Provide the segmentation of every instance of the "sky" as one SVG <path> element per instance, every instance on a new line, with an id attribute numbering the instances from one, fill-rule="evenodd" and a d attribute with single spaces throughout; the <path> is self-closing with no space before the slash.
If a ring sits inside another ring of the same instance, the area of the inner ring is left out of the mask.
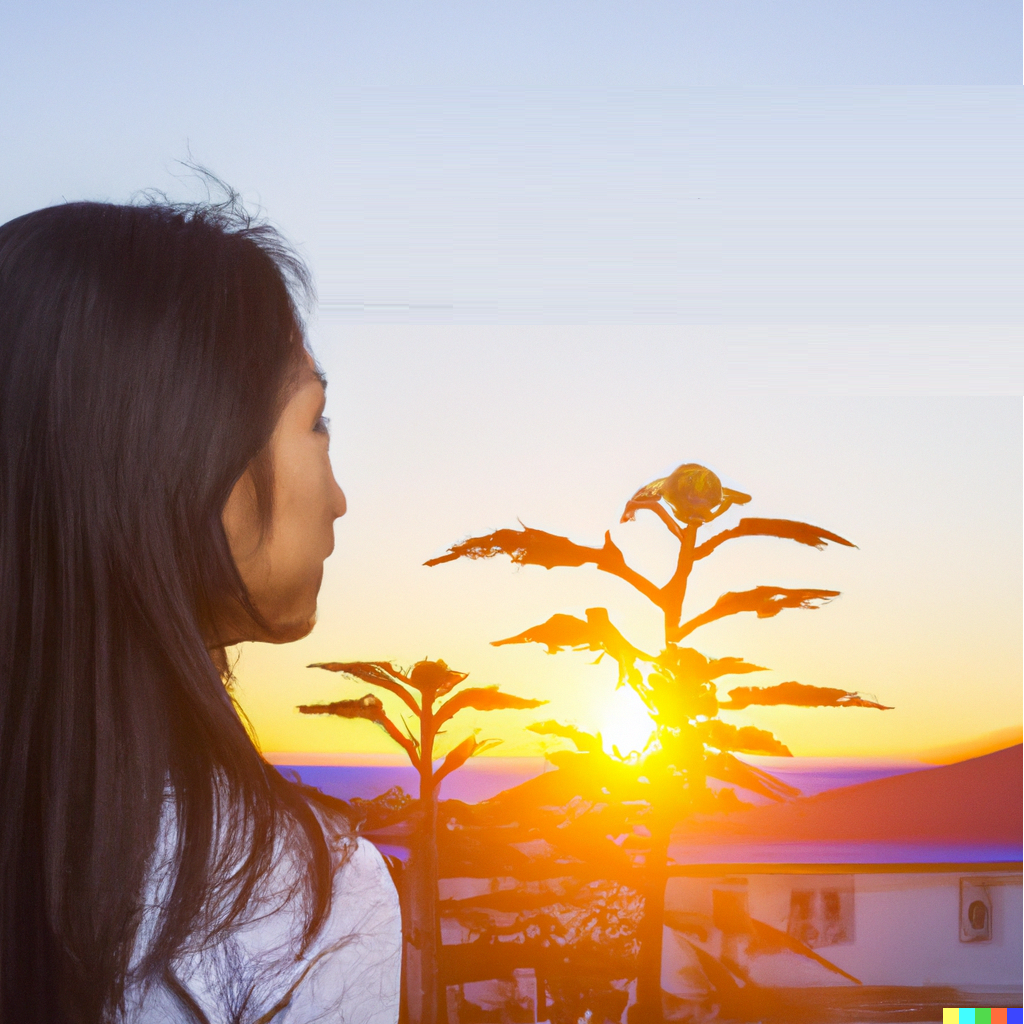
<path id="1" fill-rule="evenodd" d="M 859 547 L 818 552 L 780 541 L 742 540 L 698 566 L 689 597 L 695 612 L 726 590 L 768 583 L 838 588 L 843 596 L 822 610 L 719 623 L 693 635 L 696 647 L 769 665 L 761 684 L 793 680 L 869 692 L 896 710 L 764 709 L 730 715 L 774 730 L 797 754 L 907 756 L 1021 725 L 1022 640 L 1022 397 L 1024 390 L 1024 113 L 1019 2 L 679 2 L 673 3 L 188 3 L 174 6 L 36 4 L 0 7 L 0 220 L 67 199 L 127 200 L 148 187 L 184 199 L 203 191 L 181 162 L 192 158 L 228 181 L 295 243 L 314 271 L 321 301 L 309 321 L 310 341 L 328 374 L 334 467 L 350 502 L 325 573 L 317 631 L 295 646 L 243 648 L 237 667 L 239 699 L 266 751 L 387 751 L 387 740 L 368 724 L 299 717 L 294 705 L 365 692 L 304 665 L 319 660 L 444 658 L 477 681 L 552 702 L 536 712 L 467 717 L 466 726 L 506 739 L 496 753 L 529 754 L 542 748 L 522 723 L 552 716 L 628 741 L 639 723 L 637 703 L 590 655 L 488 645 L 552 615 L 602 604 L 639 645 L 655 643 L 657 620 L 622 583 L 589 570 L 514 569 L 498 562 L 421 565 L 461 538 L 521 521 L 596 544 L 607 528 L 635 562 L 657 576 L 671 556 L 654 521 L 615 526 L 634 489 L 685 461 L 700 461 L 754 497 L 749 514 L 804 519 L 845 535 Z"/>

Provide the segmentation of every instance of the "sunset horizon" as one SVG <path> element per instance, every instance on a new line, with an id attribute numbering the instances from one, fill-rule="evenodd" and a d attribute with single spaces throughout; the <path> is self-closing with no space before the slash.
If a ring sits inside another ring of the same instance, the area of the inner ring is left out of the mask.
<path id="1" fill-rule="evenodd" d="M 731 541 L 710 559 L 695 564 L 685 615 L 693 616 L 712 606 L 719 595 L 769 583 L 831 588 L 821 605 L 711 622 L 685 641 L 712 657 L 735 656 L 765 668 L 749 681 L 775 688 L 790 681 L 854 693 L 892 709 L 752 707 L 720 712 L 726 722 L 769 730 L 797 756 L 914 758 L 944 764 L 1020 735 L 1013 704 L 1020 685 L 1019 623 L 1013 551 L 1019 550 L 1013 452 L 1021 442 L 986 443 L 985 435 L 1020 418 L 1019 402 L 836 397 L 831 425 L 804 455 L 804 462 L 832 435 L 853 466 L 853 477 L 836 461 L 813 470 L 825 491 L 780 468 L 801 498 L 788 499 L 783 481 L 765 479 L 772 505 L 757 494 L 765 465 L 723 478 L 754 493 L 750 503 L 727 511 L 711 530 L 735 531 L 738 523 L 798 519 L 853 543 L 819 551 L 788 539 L 752 536 Z M 551 657 L 541 648 L 497 647 L 492 643 L 556 613 L 580 615 L 586 607 L 605 606 L 614 624 L 646 650 L 658 650 L 655 620 L 624 584 L 591 566 L 572 569 L 466 563 L 425 566 L 396 557 L 410 542 L 396 541 L 387 517 L 360 516 L 356 491 L 349 515 L 336 526 L 339 552 L 328 562 L 317 628 L 295 647 L 246 646 L 235 667 L 239 699 L 266 751 L 386 753 L 389 739 L 368 723 L 302 720 L 294 709 L 299 703 L 361 696 L 359 684 L 305 666 L 355 657 L 410 665 L 428 655 L 470 674 L 473 684 L 550 702 L 534 713 L 497 712 L 484 718 L 467 711 L 461 725 L 503 741 L 495 756 L 538 756 L 565 743 L 522 731 L 529 722 L 553 718 L 604 736 L 607 748 L 640 751 L 651 728 L 646 710 L 629 687 L 619 687 L 613 660 L 595 666 L 586 651 Z M 674 558 L 651 512 L 639 511 L 635 522 L 616 524 L 626 498 L 645 478 L 622 488 L 618 511 L 608 507 L 607 484 L 596 490 L 606 518 L 574 503 L 585 499 L 584 481 L 597 481 L 594 449 L 589 470 L 575 477 L 548 478 L 557 509 L 535 487 L 518 522 L 553 529 L 578 544 L 599 545 L 605 529 L 636 567 L 657 580 Z M 961 504 L 945 498 L 956 491 L 961 459 L 973 460 L 986 500 L 971 507 L 972 530 L 960 529 Z M 472 504 L 497 505 L 493 485 L 479 476 L 471 487 L 472 464 L 448 465 L 446 488 L 460 488 Z M 459 543 L 468 531 L 442 522 L 471 519 L 459 505 L 427 506 L 434 531 Z M 396 609 L 412 600 L 428 603 L 403 628 L 391 628 Z M 373 620 L 366 601 L 352 598 L 361 575 L 385 614 Z M 928 432 L 930 448 L 916 450 L 917 467 L 901 462 L 901 449 Z M 880 506 L 856 486 L 868 471 L 886 497 Z M 877 433 L 895 416 L 905 435 L 882 447 Z M 331 625 L 350 616 L 352 639 L 344 643 L 330 641 Z M 798 424 L 809 399 L 790 395 L 789 416 Z M 944 463 L 942 433 L 956 440 L 957 459 Z M 718 682 L 722 695 L 748 680 L 728 677 Z M 340 556 L 349 566 L 347 583 L 333 575 Z M 395 552 L 386 562 L 361 556 L 366 551 Z M 420 493 L 429 493 L 414 471 L 407 483 Z M 750 394 L 747 409 L 766 398 Z M 524 528 L 508 515 L 505 527 Z M 497 518 L 481 510 L 477 522 Z M 383 578 L 394 592 L 377 590 Z"/>

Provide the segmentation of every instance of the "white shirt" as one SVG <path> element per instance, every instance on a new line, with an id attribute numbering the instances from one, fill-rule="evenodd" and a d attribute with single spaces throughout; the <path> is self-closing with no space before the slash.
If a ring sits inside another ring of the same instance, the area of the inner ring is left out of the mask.
<path id="1" fill-rule="evenodd" d="M 305 915 L 295 862 L 287 853 L 275 858 L 275 865 L 239 924 L 213 943 L 197 944 L 179 954 L 172 963 L 169 977 L 148 985 L 129 983 L 121 1024 L 309 1024 L 329 1021 L 333 1024 L 397 1024 L 401 975 L 401 921 L 398 897 L 383 858 L 368 840 L 342 839 L 351 854 L 335 868 L 331 909 L 317 936 L 301 956 L 297 956 Z M 155 925 L 162 893 L 167 893 L 168 873 L 157 871 L 149 888 L 132 964 L 138 962 Z M 337 846 L 337 838 L 327 829 L 328 842 Z"/>

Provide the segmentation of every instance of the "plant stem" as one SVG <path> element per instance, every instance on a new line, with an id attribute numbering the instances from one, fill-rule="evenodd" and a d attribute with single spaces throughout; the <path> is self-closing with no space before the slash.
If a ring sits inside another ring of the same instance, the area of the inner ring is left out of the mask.
<path id="1" fill-rule="evenodd" d="M 682 615 L 682 608 L 685 598 L 688 580 L 694 561 L 694 551 L 698 526 L 691 522 L 682 533 L 680 540 L 680 547 L 676 569 L 671 579 L 661 590 L 659 604 L 664 613 L 666 642 L 673 642 L 677 639 Z"/>
<path id="2" fill-rule="evenodd" d="M 666 815 L 656 813 L 651 825 L 651 847 L 644 866 L 644 879 L 642 887 L 644 907 L 638 936 L 640 947 L 637 975 L 637 1003 L 630 1018 L 631 1024 L 661 1024 L 663 1017 L 661 976 L 662 970 L 665 891 L 668 879 L 667 856 L 672 823 Z"/>
<path id="3" fill-rule="evenodd" d="M 420 718 L 420 785 L 419 834 L 411 857 L 412 892 L 411 897 L 412 937 L 418 969 L 410 971 L 408 982 L 410 986 L 409 999 L 410 1024 L 437 1024 L 439 996 L 439 955 L 437 905 L 438 858 L 437 853 L 437 797 L 433 774 L 433 751 L 434 733 L 433 710 L 434 693 L 423 691 Z"/>

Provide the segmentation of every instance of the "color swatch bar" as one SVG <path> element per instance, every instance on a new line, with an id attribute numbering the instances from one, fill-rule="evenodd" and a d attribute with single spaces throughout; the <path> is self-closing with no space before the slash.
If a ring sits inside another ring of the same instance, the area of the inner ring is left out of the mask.
<path id="1" fill-rule="evenodd" d="M 943 1008 L 943 1024 L 1024 1024 L 1021 1008 Z"/>

